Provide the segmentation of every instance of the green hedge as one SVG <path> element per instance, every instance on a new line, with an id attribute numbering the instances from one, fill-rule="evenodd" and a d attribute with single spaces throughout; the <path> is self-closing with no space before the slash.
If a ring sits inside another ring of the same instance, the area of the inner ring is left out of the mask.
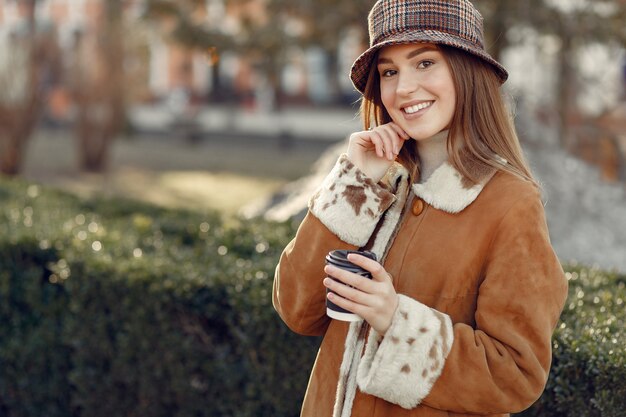
<path id="1" fill-rule="evenodd" d="M 291 225 L 256 222 L 224 222 L 214 213 L 201 214 L 166 210 L 125 200 L 83 200 L 24 182 L 0 180 L 0 416 L 50 416 L 259 416 L 296 415 L 319 340 L 293 335 L 274 313 L 271 304 L 271 288 L 276 259 L 294 229 Z"/>
<path id="2" fill-rule="evenodd" d="M 626 417 L 626 309 L 626 276 L 574 265 L 566 267 L 569 283 L 569 296 L 553 339 L 553 362 L 546 390 L 540 401 L 522 415 L 536 417 L 550 416 L 587 417 Z"/>
<path id="3" fill-rule="evenodd" d="M 284 326 L 271 307 L 272 275 L 280 252 L 295 231 L 295 225 L 221 219 L 217 214 L 167 210 L 131 201 L 107 199 L 84 200 L 56 191 L 17 180 L 0 180 L 0 415 L 9 417 L 106 416 L 297 416 L 319 340 L 295 335 Z M 625 277 L 578 266 L 569 267 L 570 297 L 554 339 L 555 358 L 546 394 L 524 416 L 619 416 L 626 407 L 626 377 L 624 327 Z"/>

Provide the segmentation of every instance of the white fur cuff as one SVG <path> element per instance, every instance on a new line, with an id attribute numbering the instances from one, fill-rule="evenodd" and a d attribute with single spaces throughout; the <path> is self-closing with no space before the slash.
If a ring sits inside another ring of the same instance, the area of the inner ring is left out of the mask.
<path id="1" fill-rule="evenodd" d="M 428 394 L 441 372 L 453 342 L 452 322 L 448 316 L 430 308 L 411 298 L 399 294 L 399 305 L 396 311 L 391 325 L 384 338 L 373 329 L 371 329 L 365 352 L 358 369 L 357 380 L 359 388 L 364 392 L 378 397 L 407 409 L 415 408 Z"/>
<path id="2" fill-rule="evenodd" d="M 350 244 L 361 247 L 366 244 L 374 230 L 381 216 L 395 200 L 395 197 L 390 191 L 375 183 L 360 170 L 343 153 L 318 190 L 309 201 L 309 209 L 326 227 L 344 241 Z"/>

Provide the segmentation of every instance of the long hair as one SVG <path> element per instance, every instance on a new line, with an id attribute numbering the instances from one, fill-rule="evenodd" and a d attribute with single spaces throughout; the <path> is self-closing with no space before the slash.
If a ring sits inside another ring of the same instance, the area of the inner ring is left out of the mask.
<path id="1" fill-rule="evenodd" d="M 490 65 L 479 58 L 453 47 L 438 45 L 450 67 L 456 94 L 456 104 L 447 140 L 447 146 L 450 162 L 470 183 L 477 183 L 480 178 L 475 178 L 473 167 L 493 168 L 506 171 L 531 182 L 537 184 L 524 157 L 513 123 L 512 116 L 504 102 L 500 89 L 500 81 Z M 371 64 L 361 104 L 361 115 L 365 129 L 393 121 L 381 101 L 379 75 L 375 64 Z M 419 168 L 419 158 L 416 143 L 410 140 L 405 142 L 398 156 L 398 161 L 408 169 L 413 180 Z M 506 159 L 506 164 L 501 163 L 501 158 Z M 371 62 L 377 62 L 377 55 Z"/>

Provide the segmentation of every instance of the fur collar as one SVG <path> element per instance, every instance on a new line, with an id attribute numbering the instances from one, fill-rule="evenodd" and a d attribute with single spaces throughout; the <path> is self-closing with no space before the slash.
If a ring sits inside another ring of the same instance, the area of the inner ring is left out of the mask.
<path id="1" fill-rule="evenodd" d="M 423 183 L 416 183 L 412 185 L 412 189 L 415 195 L 423 200 L 435 208 L 450 213 L 459 213 L 471 204 L 478 196 L 484 187 L 496 172 L 495 168 L 488 167 L 470 166 L 474 174 L 479 180 L 477 184 L 472 184 L 467 180 L 454 168 L 450 162 L 445 162 L 433 172 L 433 174 Z M 507 163 L 502 158 L 501 163 Z"/>
<path id="2" fill-rule="evenodd" d="M 411 188 L 414 194 L 435 208 L 452 214 L 459 213 L 471 204 L 478 196 L 484 187 L 495 174 L 497 170 L 491 167 L 478 166 L 477 164 L 468 164 L 473 175 L 478 179 L 478 183 L 474 184 L 465 179 L 462 175 L 448 160 L 437 168 L 424 183 L 414 183 Z M 388 172 L 384 181 L 390 190 L 400 198 L 401 194 L 402 182 L 408 179 L 408 171 L 398 163 L 394 163 Z M 497 156 L 498 162 L 505 165 L 507 161 Z M 400 201 L 400 205 L 404 202 Z"/>
<path id="3" fill-rule="evenodd" d="M 423 200 L 435 208 L 450 213 L 459 213 L 468 206 L 478 197 L 484 186 L 495 173 L 495 168 L 490 175 L 482 178 L 480 182 L 474 185 L 468 185 L 460 174 L 448 161 L 436 169 L 426 182 L 413 184 L 412 189 L 415 195 Z"/>

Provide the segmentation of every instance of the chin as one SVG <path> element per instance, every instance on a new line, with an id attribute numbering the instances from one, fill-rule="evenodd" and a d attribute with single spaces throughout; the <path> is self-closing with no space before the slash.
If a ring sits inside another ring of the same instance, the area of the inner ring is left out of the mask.
<path id="1" fill-rule="evenodd" d="M 399 122 L 395 118 L 394 122 L 404 130 L 412 139 L 416 140 L 420 140 L 427 139 L 446 129 L 445 127 L 440 128 L 436 127 L 420 125 L 413 124 L 413 126 L 407 125 L 406 121 L 402 120 Z"/>
<path id="2" fill-rule="evenodd" d="M 410 137 L 417 141 L 424 140 L 428 139 L 434 136 L 443 130 L 445 129 L 443 129 L 439 130 L 434 129 L 430 130 L 423 130 L 410 132 L 406 132 L 410 135 Z"/>

